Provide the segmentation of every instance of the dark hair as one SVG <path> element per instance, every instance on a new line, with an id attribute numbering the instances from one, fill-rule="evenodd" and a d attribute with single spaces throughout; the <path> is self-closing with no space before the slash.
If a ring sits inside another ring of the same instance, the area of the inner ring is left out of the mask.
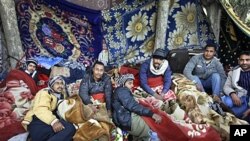
<path id="1" fill-rule="evenodd" d="M 217 50 L 217 46 L 214 44 L 207 44 L 204 48 L 205 51 L 208 47 L 213 47 L 215 51 Z"/>
<path id="2" fill-rule="evenodd" d="M 243 55 L 245 55 L 250 56 L 250 51 L 242 51 L 241 53 L 240 51 L 239 57 Z"/>
<path id="3" fill-rule="evenodd" d="M 104 67 L 105 66 L 103 62 L 99 61 L 95 61 L 94 65 L 93 63 L 93 69 L 98 63 L 98 65 L 102 65 Z"/>

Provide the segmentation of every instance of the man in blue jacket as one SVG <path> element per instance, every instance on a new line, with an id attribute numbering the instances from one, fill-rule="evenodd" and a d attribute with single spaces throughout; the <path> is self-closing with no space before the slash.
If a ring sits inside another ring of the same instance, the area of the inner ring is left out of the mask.
<path id="1" fill-rule="evenodd" d="M 172 72 L 168 62 L 166 59 L 167 53 L 165 50 L 161 49 L 156 49 L 151 58 L 147 60 L 141 65 L 139 77 L 140 79 L 140 85 L 144 91 L 145 91 L 149 94 L 160 100 L 163 100 L 163 96 L 169 91 L 171 84 L 171 74 Z M 161 86 L 163 87 L 160 89 L 156 89 L 154 88 L 158 87 Z"/>

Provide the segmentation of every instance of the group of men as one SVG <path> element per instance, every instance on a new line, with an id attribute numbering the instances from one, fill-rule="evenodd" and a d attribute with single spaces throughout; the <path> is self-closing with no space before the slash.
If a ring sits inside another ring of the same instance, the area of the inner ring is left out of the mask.
<path id="1" fill-rule="evenodd" d="M 234 68 L 226 75 L 223 67 L 219 60 L 216 57 L 216 46 L 212 45 L 207 45 L 204 49 L 204 54 L 193 56 L 187 64 L 183 72 L 185 76 L 196 84 L 198 90 L 211 93 L 215 99 L 226 104 L 235 114 L 238 118 L 250 118 L 249 98 L 250 94 L 250 52 L 246 51 L 242 52 L 239 56 L 239 66 Z M 136 127 L 134 123 L 140 123 L 140 125 L 147 125 L 137 116 L 148 116 L 153 118 L 157 123 L 161 123 L 161 117 L 136 102 L 132 96 L 132 91 L 134 76 L 130 74 L 122 75 L 118 81 L 119 87 L 113 91 L 110 77 L 105 72 L 103 63 L 97 60 L 93 65 L 92 69 L 85 74 L 80 85 L 79 94 L 84 104 L 92 107 L 93 111 L 98 111 L 97 107 L 93 104 L 93 99 L 101 102 L 105 102 L 108 115 L 113 118 L 114 123 L 124 129 L 130 131 L 131 134 L 138 137 L 143 136 L 144 140 L 148 138 L 148 127 L 143 128 L 140 132 L 137 125 Z M 59 140 L 63 138 L 70 141 L 75 131 L 70 124 L 60 119 L 59 118 L 56 113 L 56 103 L 65 97 L 62 94 L 62 88 L 65 84 L 62 77 L 55 76 L 49 80 L 49 87 L 41 90 L 36 95 L 34 104 L 30 111 L 26 116 L 23 122 L 27 127 L 30 133 L 32 140 Z M 140 85 L 144 91 L 157 99 L 162 100 L 167 95 L 171 85 L 171 76 L 172 72 L 167 60 L 167 51 L 160 49 L 156 49 L 151 58 L 145 61 L 141 66 L 139 73 Z M 33 64 L 32 69 L 38 64 L 31 61 L 27 63 L 28 68 Z M 154 89 L 158 84 L 162 85 L 160 89 Z M 70 136 L 69 138 L 64 136 Z"/>

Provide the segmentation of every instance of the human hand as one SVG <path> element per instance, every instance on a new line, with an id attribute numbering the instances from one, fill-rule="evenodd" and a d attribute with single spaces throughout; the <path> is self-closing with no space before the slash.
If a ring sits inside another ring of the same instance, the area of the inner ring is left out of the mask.
<path id="1" fill-rule="evenodd" d="M 58 132 L 64 129 L 65 128 L 62 123 L 58 120 L 57 122 L 56 122 L 52 125 L 53 131 L 57 133 Z"/>
<path id="2" fill-rule="evenodd" d="M 152 117 L 158 125 L 160 122 L 161 124 L 162 118 L 160 115 L 154 113 Z"/>
<path id="3" fill-rule="evenodd" d="M 160 95 L 156 93 L 153 95 L 156 99 L 161 100 L 163 100 L 163 97 Z"/>
<path id="4" fill-rule="evenodd" d="M 240 106 L 242 104 L 240 99 L 237 95 L 236 93 L 231 93 L 230 95 L 234 104 L 237 106 Z"/>
<path id="5" fill-rule="evenodd" d="M 96 106 L 92 104 L 88 104 L 88 105 L 92 110 L 95 114 L 96 113 L 98 109 L 97 106 Z"/>
<path id="6" fill-rule="evenodd" d="M 196 84 L 196 87 L 198 91 L 203 92 L 203 86 L 199 85 L 201 84 Z"/>
<path id="7" fill-rule="evenodd" d="M 242 119 L 243 119 L 250 115 L 250 109 L 247 109 L 243 114 Z"/>

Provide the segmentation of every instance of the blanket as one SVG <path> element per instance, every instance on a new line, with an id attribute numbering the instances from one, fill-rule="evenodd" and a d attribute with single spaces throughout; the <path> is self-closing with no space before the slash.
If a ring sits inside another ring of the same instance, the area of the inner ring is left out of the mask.
<path id="1" fill-rule="evenodd" d="M 209 107 L 210 103 L 213 103 L 213 99 L 207 94 L 203 92 L 198 91 L 194 83 L 186 78 L 184 75 L 180 74 L 174 74 L 173 77 L 173 82 L 175 86 L 175 91 L 177 96 L 178 102 L 178 103 L 190 118 L 192 122 L 197 123 L 205 123 L 210 125 L 213 126 L 220 135 L 223 141 L 224 140 L 229 140 L 229 137 L 230 125 L 234 124 L 235 125 L 241 125 L 248 124 L 247 122 L 237 118 L 233 115 L 231 113 L 225 112 L 225 115 L 223 116 L 216 112 L 211 108 Z"/>
<path id="2" fill-rule="evenodd" d="M 6 80 L 5 81 L 5 87 L 0 89 L 0 140 L 6 140 L 11 137 L 17 134 L 25 132 L 24 128 L 22 127 L 21 122 L 24 116 L 30 107 L 32 102 L 31 102 L 34 96 L 31 92 L 30 86 L 32 89 L 32 86 L 28 84 L 30 84 L 35 85 L 34 81 L 30 81 L 30 78 L 25 76 L 25 74 L 19 73 L 11 73 L 14 72 L 19 72 L 18 70 L 16 71 L 12 71 L 8 76 Z M 25 78 L 22 81 L 21 77 Z"/>
<path id="3" fill-rule="evenodd" d="M 163 111 L 160 110 L 156 108 L 146 100 L 140 99 L 139 98 L 139 103 L 146 107 L 150 108 L 154 113 L 160 114 L 162 118 L 162 122 L 160 124 L 156 124 L 154 120 L 152 118 L 142 116 L 145 121 L 153 131 L 157 132 L 158 135 L 161 140 L 162 141 L 201 141 L 199 140 L 206 141 L 212 141 L 210 140 L 216 141 L 220 141 L 221 139 L 218 133 L 210 126 L 206 124 L 201 124 L 187 123 L 179 121 L 176 120 L 172 118 Z"/>
<path id="4" fill-rule="evenodd" d="M 102 140 L 110 140 L 110 135 L 111 131 L 114 127 L 114 125 L 110 120 L 108 116 L 105 104 L 103 105 L 99 105 L 98 108 L 99 108 L 97 112 L 95 112 L 87 105 L 83 104 L 79 95 L 73 95 L 65 100 L 59 104 L 58 108 L 59 114 L 62 118 L 69 122 L 74 123 L 77 129 L 76 133 L 73 137 L 74 141 L 88 141 L 97 139 Z"/>

